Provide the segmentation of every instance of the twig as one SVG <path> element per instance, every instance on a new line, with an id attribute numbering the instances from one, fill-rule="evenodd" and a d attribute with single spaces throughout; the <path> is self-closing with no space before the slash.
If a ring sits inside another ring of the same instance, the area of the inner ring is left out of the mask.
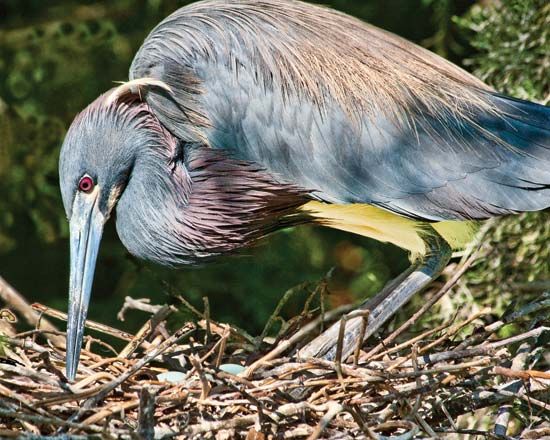
<path id="1" fill-rule="evenodd" d="M 211 328 L 210 324 L 211 320 L 210 315 L 210 307 L 209 300 L 207 296 L 203 296 L 204 311 L 204 315 L 206 323 L 206 327 L 205 338 L 204 344 L 207 345 L 209 341 L 211 333 Z"/>
<path id="2" fill-rule="evenodd" d="M 84 412 L 92 408 L 110 392 L 124 382 L 142 368 L 176 343 L 181 339 L 191 334 L 194 330 L 194 326 L 190 324 L 186 324 L 172 335 L 172 337 L 165 341 L 160 345 L 154 348 L 119 377 L 107 384 L 94 396 L 82 404 L 80 410 L 70 419 L 74 420 L 78 420 Z"/>
<path id="3" fill-rule="evenodd" d="M 484 327 L 484 331 L 464 339 L 454 350 L 460 350 L 473 345 L 481 341 L 486 341 L 490 335 L 495 333 L 507 324 L 514 322 L 528 315 L 538 313 L 550 307 L 550 293 L 544 293 L 537 301 L 530 303 L 504 316 L 501 320 Z"/>
<path id="4" fill-rule="evenodd" d="M 96 321 L 86 320 L 85 325 L 88 328 L 102 333 L 107 334 L 116 338 L 127 341 L 131 341 L 134 337 L 134 336 L 130 334 L 106 325 L 95 322 Z M 38 303 L 34 303 L 31 307 L 36 310 L 46 315 L 60 320 L 67 321 L 67 314 L 59 311 Z"/>
<path id="5" fill-rule="evenodd" d="M 343 380 L 342 370 L 341 366 L 342 362 L 342 355 L 343 343 L 347 318 L 346 315 L 343 315 L 340 320 L 339 334 L 337 342 L 335 362 L 336 372 L 339 380 Z"/>
<path id="6" fill-rule="evenodd" d="M 221 365 L 222 359 L 225 352 L 227 340 L 229 339 L 230 333 L 230 327 L 226 325 L 226 329 L 220 340 L 218 352 L 214 366 L 217 368 Z"/>
<path id="7" fill-rule="evenodd" d="M 134 409 L 139 407 L 139 400 L 132 400 L 125 402 L 113 405 L 109 405 L 105 408 L 94 413 L 89 417 L 85 419 L 82 423 L 88 425 L 97 423 L 102 421 L 116 413 L 122 413 L 127 410 Z"/>
<path id="8" fill-rule="evenodd" d="M 0 371 L 8 372 L 15 375 L 15 374 L 26 377 L 35 381 L 57 387 L 64 388 L 70 388 L 70 387 L 54 375 L 38 371 L 20 366 L 16 366 L 2 363 L 0 363 Z"/>
<path id="9" fill-rule="evenodd" d="M 148 337 L 152 334 L 159 323 L 167 318 L 171 313 L 175 311 L 175 307 L 165 305 L 158 308 L 154 315 L 145 323 L 134 337 L 120 352 L 118 356 L 121 358 L 128 358 L 145 340 Z"/>
<path id="10" fill-rule="evenodd" d="M 0 298 L 12 309 L 18 312 L 31 326 L 36 327 L 39 321 L 40 320 L 41 328 L 51 332 L 57 332 L 58 330 L 52 323 L 45 319 L 40 319 L 40 316 L 18 291 L 16 291 L 5 279 L 0 276 Z M 59 336 L 55 333 L 50 333 L 48 337 L 56 346 L 63 347 L 65 346 L 65 338 Z"/>
<path id="11" fill-rule="evenodd" d="M 255 424 L 259 416 L 255 415 L 250 415 L 238 417 L 231 419 L 219 421 L 205 421 L 199 424 L 189 426 L 183 433 L 189 437 L 206 433 L 215 432 L 225 429 L 240 428 L 245 428 Z"/>
<path id="12" fill-rule="evenodd" d="M 291 288 L 286 291 L 278 302 L 276 307 L 270 316 L 261 333 L 257 339 L 256 337 L 256 348 L 259 348 L 262 343 L 276 320 L 280 315 L 282 309 L 291 297 L 300 292 L 305 288 L 306 282 L 299 285 Z"/>
<path id="13" fill-rule="evenodd" d="M 159 388 L 153 387 L 142 387 L 140 393 L 139 411 L 138 434 L 145 439 L 150 439 L 154 438 L 155 419 L 154 415 L 155 411 L 155 401 Z"/>
<path id="14" fill-rule="evenodd" d="M 303 327 L 291 337 L 288 339 L 280 342 L 277 347 L 249 366 L 240 376 L 249 377 L 257 368 L 280 355 L 292 347 L 311 333 L 316 330 L 322 321 L 321 317 L 319 317 L 314 320 Z M 324 320 L 330 320 L 354 308 L 350 305 L 346 305 L 337 308 L 329 312 L 325 313 Z"/>
<path id="15" fill-rule="evenodd" d="M 318 425 L 313 432 L 308 438 L 308 440 L 314 440 L 318 439 L 326 428 L 335 417 L 344 410 L 343 406 L 339 403 L 330 400 L 327 404 L 327 410 L 321 419 Z"/>
<path id="16" fill-rule="evenodd" d="M 459 359 L 470 356 L 476 356 L 493 353 L 498 348 L 516 343 L 534 337 L 538 337 L 550 329 L 546 327 L 539 327 L 527 332 L 485 345 L 466 350 L 443 352 L 430 355 L 425 355 L 418 359 L 419 365 Z M 413 364 L 409 361 L 402 363 L 399 359 L 398 361 L 401 367 L 409 367 Z M 390 367 L 396 363 L 390 363 Z"/>
<path id="17" fill-rule="evenodd" d="M 157 313 L 163 306 L 150 304 L 150 299 L 146 298 L 140 299 L 135 299 L 129 296 L 126 296 L 122 307 L 120 311 L 118 312 L 117 317 L 120 321 L 125 321 L 125 314 L 127 310 L 137 310 L 153 314 Z"/>
<path id="18" fill-rule="evenodd" d="M 473 321 L 484 315 L 489 313 L 491 311 L 488 309 L 484 309 L 478 313 L 471 316 L 464 321 L 453 326 L 443 335 L 439 338 L 423 347 L 419 349 L 418 353 L 422 354 L 426 352 L 432 348 L 438 346 L 442 342 L 448 339 L 453 336 L 464 327 Z M 398 367 L 405 362 L 407 358 L 402 358 L 391 365 L 389 369 L 392 370 Z"/>
<path id="19" fill-rule="evenodd" d="M 282 438 L 324 438 L 341 436 L 399 440 L 412 439 L 419 428 L 434 438 L 446 426 L 458 431 L 454 419 L 478 408 L 512 405 L 529 413 L 525 422 L 533 426 L 549 407 L 548 373 L 544 361 L 541 335 L 548 330 L 535 319 L 527 323 L 522 316 L 543 306 L 531 304 L 505 316 L 497 326 L 488 326 L 466 338 L 458 331 L 474 319 L 476 315 L 414 335 L 399 344 L 390 344 L 374 356 L 368 363 L 359 363 L 362 344 L 354 346 L 353 358 L 330 361 L 319 359 L 302 360 L 293 355 L 273 355 L 274 351 L 303 346 L 319 328 L 323 316 L 295 331 L 297 324 L 305 322 L 307 312 L 289 320 L 279 349 L 279 338 L 272 346 L 273 350 L 258 362 L 251 362 L 257 367 L 246 379 L 218 370 L 221 364 L 245 364 L 257 356 L 249 339 L 227 324 L 216 323 L 211 317 L 198 323 L 199 328 L 210 329 L 208 344 L 202 344 L 202 333 L 191 324 L 172 335 L 164 325 L 164 315 L 158 310 L 135 336 L 133 350 L 142 341 L 149 340 L 157 322 L 156 336 L 132 355 L 133 359 L 111 358 L 87 351 L 97 346 L 86 347 L 81 357 L 81 381 L 68 385 L 62 373 L 64 353 L 50 346 L 41 346 L 42 337 L 34 341 L 0 337 L 0 397 L 0 409 L 11 412 L 11 417 L 0 416 L 0 437 L 12 436 L 16 430 L 27 436 L 67 432 L 71 434 L 100 434 L 106 438 L 174 438 L 239 437 L 260 440 L 270 435 Z M 519 367 L 514 363 L 510 369 L 510 344 L 531 343 L 531 361 Z M 495 340 L 494 329 L 513 321 L 515 333 L 510 338 Z M 182 377 L 175 371 L 167 374 L 163 360 L 188 370 Z M 509 419 L 501 412 L 497 422 L 503 433 Z M 385 360 L 393 353 L 404 353 L 401 358 Z M 339 317 L 336 313 L 325 317 L 333 323 Z M 482 434 L 492 438 L 506 439 L 490 432 Z M 69 422 L 47 423 L 53 418 Z M 35 419 L 20 418 L 21 413 Z M 543 304 L 549 298 L 541 295 Z M 412 346 L 410 355 L 404 350 Z M 46 331 L 34 330 L 33 335 Z"/>
<path id="20" fill-rule="evenodd" d="M 42 425 L 52 425 L 76 429 L 87 432 L 93 432 L 100 433 L 103 429 L 100 427 L 67 421 L 61 419 L 57 417 L 47 417 L 39 415 L 32 415 L 24 413 L 19 410 L 13 412 L 5 409 L 0 408 L 0 416 L 5 417 L 14 418 L 19 420 L 23 420 Z"/>
<path id="21" fill-rule="evenodd" d="M 39 345 L 28 338 L 22 339 L 6 337 L 5 340 L 10 346 L 14 346 L 19 347 L 23 349 L 28 349 L 32 350 L 37 353 L 48 352 L 49 350 Z"/>
<path id="22" fill-rule="evenodd" d="M 181 295 L 178 294 L 174 296 L 185 306 L 185 307 L 199 318 L 204 319 L 205 319 L 205 317 L 203 313 L 202 313 L 197 309 Z"/>
<path id="23" fill-rule="evenodd" d="M 409 440 L 414 438 L 419 431 L 418 426 L 412 422 L 408 421 L 402 421 L 396 422 L 392 421 L 390 422 L 386 422 L 376 426 L 371 430 L 378 432 L 383 431 L 381 432 L 398 429 L 404 429 L 408 431 L 406 433 L 398 436 L 386 437 L 384 439 L 393 440 Z M 381 439 L 377 436 L 377 440 Z"/>
<path id="24" fill-rule="evenodd" d="M 366 329 L 368 325 L 368 322 L 370 314 L 370 310 L 366 309 L 363 314 L 361 326 L 354 354 L 354 359 L 353 363 L 355 367 L 358 365 L 361 349 L 365 336 Z"/>
<path id="25" fill-rule="evenodd" d="M 539 371 L 533 370 L 515 370 L 514 366 L 510 369 L 498 366 L 494 368 L 494 374 L 500 375 L 511 378 L 519 378 L 528 380 L 536 378 L 550 380 L 550 373 L 546 372 Z"/>
<path id="26" fill-rule="evenodd" d="M 507 377 L 512 377 L 510 373 L 517 373 L 528 365 L 529 355 L 531 351 L 530 345 L 526 343 L 523 343 L 518 350 L 518 351 L 512 362 L 512 369 L 506 369 L 497 366 L 494 369 L 495 374 L 503 374 L 505 369 Z M 495 422 L 494 432 L 496 436 L 506 436 L 512 408 L 511 405 L 504 405 L 499 408 Z M 517 382 L 517 385 L 512 386 L 512 391 L 519 392 L 523 385 L 521 382 Z M 529 380 L 529 376 L 521 378 Z"/>
<path id="27" fill-rule="evenodd" d="M 416 322 L 437 302 L 455 286 L 462 276 L 477 258 L 477 252 L 473 252 L 456 271 L 451 278 L 447 281 L 443 287 L 439 290 L 417 311 L 403 324 L 376 346 L 366 354 L 365 359 L 370 359 L 385 347 L 392 343 L 395 339 Z"/>
<path id="28" fill-rule="evenodd" d="M 384 351 L 374 355 L 368 359 L 371 361 L 381 359 L 385 356 L 398 352 L 414 344 L 415 343 L 425 339 L 447 328 L 452 324 L 449 323 L 445 323 L 433 328 L 428 330 L 415 337 L 408 340 L 402 343 L 387 349 Z"/>
<path id="29" fill-rule="evenodd" d="M 195 355 L 191 355 L 190 358 L 191 363 L 199 376 L 201 383 L 201 387 L 202 387 L 200 400 L 203 401 L 207 399 L 211 389 L 212 388 L 206 376 L 199 359 Z"/>
<path id="30" fill-rule="evenodd" d="M 548 396 L 548 390 L 532 392 L 527 399 L 522 393 L 508 392 L 507 389 L 514 389 L 518 386 L 522 386 L 522 381 L 515 381 L 504 385 L 503 389 L 498 389 L 494 391 L 482 390 L 462 396 L 456 396 L 451 400 L 446 401 L 448 413 L 456 416 L 479 409 L 502 404 L 518 399 L 522 399 L 529 402 L 532 402 L 543 408 L 550 406 L 536 399 L 534 396 L 540 394 Z M 434 409 L 428 421 L 435 423 L 448 417 L 440 408 L 441 399 L 438 398 L 434 403 Z"/>

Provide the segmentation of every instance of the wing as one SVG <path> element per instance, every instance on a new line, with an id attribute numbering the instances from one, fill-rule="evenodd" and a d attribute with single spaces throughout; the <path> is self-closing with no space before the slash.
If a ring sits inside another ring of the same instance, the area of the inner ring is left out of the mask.
<path id="1" fill-rule="evenodd" d="M 146 98 L 161 121 L 177 136 L 190 142 L 206 141 L 213 147 L 228 150 L 238 158 L 256 162 L 284 180 L 312 190 L 315 197 L 333 203 L 371 203 L 405 216 L 430 220 L 459 219 L 481 219 L 502 214 L 543 209 L 550 206 L 550 111 L 547 107 L 494 94 L 467 73 L 419 47 L 342 14 L 300 2 L 263 0 L 229 2 L 216 0 L 180 9 L 155 29 L 137 54 L 131 69 L 131 78 L 152 76 L 166 82 L 173 89 L 173 96 L 151 93 Z"/>

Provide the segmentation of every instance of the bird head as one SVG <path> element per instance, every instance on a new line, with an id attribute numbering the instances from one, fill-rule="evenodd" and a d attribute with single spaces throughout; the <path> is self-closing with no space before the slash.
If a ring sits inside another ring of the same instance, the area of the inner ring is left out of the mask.
<path id="1" fill-rule="evenodd" d="M 99 97 L 75 118 L 67 134 L 61 150 L 59 166 L 61 191 L 64 206 L 70 226 L 70 281 L 67 335 L 67 375 L 70 380 L 74 379 L 78 363 L 97 256 L 104 226 L 128 185 L 136 159 L 143 149 L 166 144 L 167 134 L 152 116 L 146 104 L 135 94 L 121 86 Z"/>

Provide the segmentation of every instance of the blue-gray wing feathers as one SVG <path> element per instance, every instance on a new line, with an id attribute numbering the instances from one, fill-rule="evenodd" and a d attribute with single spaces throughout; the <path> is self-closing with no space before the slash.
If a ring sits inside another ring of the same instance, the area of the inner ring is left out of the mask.
<path id="1" fill-rule="evenodd" d="M 130 77 L 153 76 L 166 82 L 174 91 L 175 108 L 153 94 L 146 100 L 171 132 L 191 142 L 194 125 L 200 126 L 200 134 L 212 147 L 227 150 L 238 158 L 257 163 L 282 179 L 312 190 L 312 196 L 332 203 L 370 203 L 410 217 L 432 220 L 455 219 L 481 219 L 503 214 L 544 209 L 550 206 L 550 108 L 500 95 L 481 86 L 474 78 L 443 60 L 393 36 L 331 11 L 289 0 L 235 1 L 214 0 L 179 10 L 153 31 L 135 57 Z M 321 27 L 332 23 L 330 30 L 315 31 L 315 17 Z M 367 67 L 346 65 L 360 57 Z M 339 72 L 345 87 L 337 84 Z M 282 13 L 281 4 L 292 8 Z M 419 74 L 410 71 L 410 62 Z"/>

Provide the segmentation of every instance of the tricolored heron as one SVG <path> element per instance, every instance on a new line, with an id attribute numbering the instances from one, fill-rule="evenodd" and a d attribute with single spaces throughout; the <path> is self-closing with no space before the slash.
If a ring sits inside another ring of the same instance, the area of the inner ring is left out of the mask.
<path id="1" fill-rule="evenodd" d="M 131 65 L 129 81 L 99 97 L 74 119 L 65 139 L 60 158 L 61 191 L 70 226 L 71 257 L 67 357 L 67 376 L 72 380 L 76 374 L 97 254 L 104 225 L 116 207 L 116 226 L 122 242 L 133 255 L 167 265 L 184 265 L 230 253 L 280 228 L 306 222 L 314 222 L 392 243 L 411 252 L 413 267 L 389 286 L 370 315 L 367 336 L 371 334 L 416 292 L 422 289 L 443 270 L 453 249 L 461 249 L 471 240 L 478 220 L 517 212 L 541 210 L 550 206 L 550 108 L 500 95 L 466 72 L 434 54 L 396 36 L 331 9 L 291 0 L 208 0 L 182 8 L 161 22 L 148 36 Z M 301 351 L 302 355 L 334 356 L 330 343 L 323 352 Z M 346 344 L 354 338 L 351 329 Z"/>

